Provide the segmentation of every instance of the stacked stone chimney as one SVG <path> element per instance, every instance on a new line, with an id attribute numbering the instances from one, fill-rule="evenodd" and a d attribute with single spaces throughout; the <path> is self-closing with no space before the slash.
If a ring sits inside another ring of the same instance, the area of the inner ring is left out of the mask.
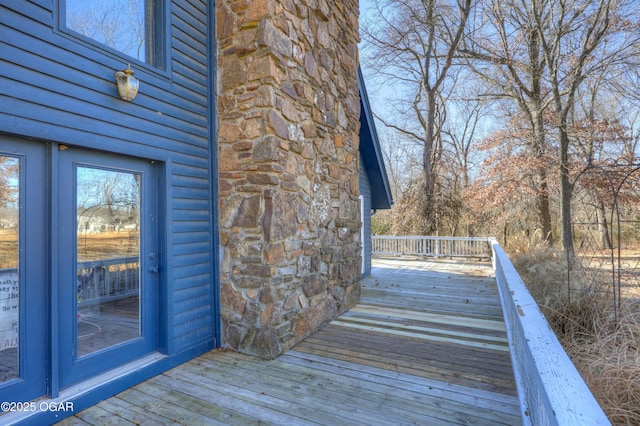
<path id="1" fill-rule="evenodd" d="M 358 0 L 222 0 L 217 3 L 217 36 L 218 44 L 217 95 L 220 241 L 221 245 L 220 284 L 221 310 L 224 345 L 240 351 L 266 358 L 273 358 L 358 302 L 360 294 L 360 219 L 358 193 L 359 96 L 357 80 Z"/>

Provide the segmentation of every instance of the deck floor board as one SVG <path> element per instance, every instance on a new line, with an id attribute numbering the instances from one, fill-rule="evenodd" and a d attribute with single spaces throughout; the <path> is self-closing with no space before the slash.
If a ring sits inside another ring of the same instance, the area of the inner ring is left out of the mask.
<path id="1" fill-rule="evenodd" d="M 89 425 L 120 424 L 249 425 L 257 424 L 318 425 L 430 424 L 516 425 L 521 423 L 499 298 L 490 264 L 466 260 L 389 259 L 374 259 L 373 273 L 362 281 L 361 303 L 274 360 L 263 360 L 225 350 L 212 351 L 149 380 L 61 422 L 63 426 L 76 424 Z"/>

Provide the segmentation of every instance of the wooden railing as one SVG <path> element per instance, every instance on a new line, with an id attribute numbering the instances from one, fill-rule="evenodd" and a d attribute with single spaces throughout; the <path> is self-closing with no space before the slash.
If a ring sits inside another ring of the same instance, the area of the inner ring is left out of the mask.
<path id="1" fill-rule="evenodd" d="M 491 246 L 493 239 L 484 237 L 448 237 L 426 236 L 372 236 L 372 255 L 385 255 L 400 256 L 404 255 L 438 257 L 467 257 L 490 258 L 492 255 Z"/>
<path id="2" fill-rule="evenodd" d="M 610 425 L 609 421 L 566 353 L 509 259 L 498 243 L 494 241 L 492 245 L 494 269 L 502 304 L 516 384 L 521 404 L 523 425 Z"/>
<path id="3" fill-rule="evenodd" d="M 139 259 L 136 255 L 135 257 L 130 257 L 103 259 L 90 261 L 78 262 L 78 306 L 84 306 L 125 298 L 137 294 L 139 286 Z"/>
<path id="4" fill-rule="evenodd" d="M 435 237 L 412 236 L 372 236 L 373 254 L 384 255 L 471 257 L 482 257 L 491 258 L 500 295 L 509 344 L 515 380 L 521 405 L 522 420 L 524 425 L 610 425 L 609 421 L 566 353 L 509 259 L 495 239 L 491 238 Z"/>

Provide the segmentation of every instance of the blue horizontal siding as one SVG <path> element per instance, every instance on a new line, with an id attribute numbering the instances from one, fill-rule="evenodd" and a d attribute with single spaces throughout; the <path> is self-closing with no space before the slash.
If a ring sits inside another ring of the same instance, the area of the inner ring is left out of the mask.
<path id="1" fill-rule="evenodd" d="M 212 307 L 206 305 L 207 299 L 210 303 L 210 298 L 201 298 L 200 303 L 190 306 L 189 303 L 190 299 L 173 304 L 176 310 L 174 323 L 176 328 L 184 327 L 187 324 L 198 324 L 202 325 L 210 314 L 210 308 Z M 177 337 L 179 337 L 178 333 Z"/>
<path id="2" fill-rule="evenodd" d="M 177 210 L 209 210 L 210 206 L 207 201 L 199 198 L 185 198 L 173 197 L 173 207 Z"/>
<path id="3" fill-rule="evenodd" d="M 186 288 L 175 291 L 175 301 L 180 302 L 186 300 L 205 297 L 211 297 L 210 286 L 207 275 L 203 274 L 203 275 L 191 277 L 194 282 L 194 284 Z M 199 285 L 195 284 L 196 280 L 200 283 Z"/>
<path id="4" fill-rule="evenodd" d="M 211 250 L 211 245 L 209 241 L 204 241 L 200 242 L 192 242 L 184 244 L 174 244 L 174 255 L 187 255 L 199 253 L 207 253 Z"/>
<path id="5" fill-rule="evenodd" d="M 118 60 L 109 55 L 96 55 L 95 50 L 84 45 L 71 37 L 53 33 L 51 26 L 34 23 L 27 17 L 8 11 L 3 11 L 2 22 L 9 30 L 2 36 L 7 46 L 13 46 L 31 54 L 24 69 L 31 68 L 46 75 L 52 76 L 57 81 L 72 81 L 78 83 L 79 89 L 95 90 L 101 82 L 107 90 L 103 91 L 109 98 L 118 99 L 112 95 L 115 86 L 114 71 L 126 66 L 130 59 L 124 56 Z M 161 101 L 159 105 L 179 107 L 183 115 L 189 116 L 183 112 L 196 112 L 200 117 L 206 119 L 200 123 L 206 127 L 206 120 L 208 103 L 206 87 L 208 77 L 205 63 L 201 67 L 202 72 L 196 82 L 200 85 L 200 92 L 195 92 L 189 87 L 194 77 L 180 78 L 179 73 L 172 80 L 145 69 L 137 70 L 133 67 L 139 77 L 143 77 L 141 81 L 141 93 L 145 93 L 145 87 Z M 169 91 L 175 97 L 169 104 L 161 93 Z M 206 50 L 203 46 L 203 51 L 199 53 L 199 58 L 206 61 Z M 46 61 L 46 65 L 34 62 L 39 57 Z M 12 55 L 6 54 L 6 61 L 12 62 Z M 83 61 L 78 61 L 78 55 L 82 54 Z M 191 48 L 190 53 L 196 55 L 196 50 Z M 50 68 L 56 64 L 58 68 Z M 50 85 L 54 89 L 55 83 Z"/>
<path id="6" fill-rule="evenodd" d="M 176 186 L 182 186 L 186 188 L 196 188 L 205 189 L 210 187 L 211 183 L 207 177 L 191 176 L 176 174 L 174 174 L 174 182 Z"/>
<path id="7" fill-rule="evenodd" d="M 175 316 L 167 319 L 169 346 L 173 352 L 213 340 L 216 309 L 214 285 L 212 236 L 214 216 L 210 175 L 214 154 L 211 150 L 210 108 L 212 107 L 209 64 L 209 21 L 207 2 L 202 0 L 167 0 L 172 15 L 166 27 L 171 36 L 165 69 L 156 69 L 56 27 L 56 0 L 23 0 L 1 3 L 0 8 L 0 86 L 0 130 L 32 139 L 50 140 L 62 143 L 166 162 L 166 205 L 161 207 L 169 221 L 164 228 L 169 234 L 160 239 L 171 243 L 165 250 L 171 269 L 166 271 L 166 310 Z M 119 100 L 113 72 L 125 68 L 128 62 L 141 82 L 138 97 L 131 103 Z"/>
<path id="8" fill-rule="evenodd" d="M 183 244 L 187 244 L 191 242 L 197 243 L 204 241 L 209 241 L 210 243 L 211 238 L 211 234 L 208 232 L 184 232 L 180 233 L 173 233 L 173 243 L 176 245 Z"/>
<path id="9" fill-rule="evenodd" d="M 180 337 L 175 342 L 177 350 L 184 351 L 200 345 L 210 345 L 212 330 L 211 324 L 205 321 L 206 322 L 192 322 L 183 324 L 176 328 L 176 332 Z"/>
<path id="10" fill-rule="evenodd" d="M 364 245 L 363 249 L 364 255 L 364 275 L 369 275 L 371 271 L 371 254 L 372 250 L 371 227 L 371 187 L 367 173 L 362 159 L 360 159 L 359 185 L 360 189 L 360 193 L 363 197 L 364 210 L 363 219 Z"/>
<path id="11" fill-rule="evenodd" d="M 211 265 L 208 261 L 207 263 L 204 263 L 188 265 L 188 267 L 178 268 L 174 269 L 173 279 L 175 280 L 173 283 L 174 290 L 178 290 L 180 289 L 187 288 L 192 285 L 198 283 L 192 283 L 191 279 L 209 273 Z"/>
<path id="12" fill-rule="evenodd" d="M 210 189 L 204 188 L 197 188 L 177 187 L 173 187 L 173 195 L 178 198 L 203 198 L 208 195 Z"/>
<path id="13" fill-rule="evenodd" d="M 176 268 L 185 267 L 193 268 L 196 265 L 206 265 L 210 264 L 210 253 L 192 253 L 194 254 L 182 255 L 176 255 L 172 257 L 173 264 Z"/>
<path id="14" fill-rule="evenodd" d="M 4 14 L 10 10 L 16 13 L 24 16 L 35 22 L 38 22 L 47 25 L 52 25 L 53 20 L 53 16 L 52 12 L 49 8 L 42 6 L 35 2 L 25 0 L 21 1 L 10 1 L 0 7 L 1 14 Z"/>

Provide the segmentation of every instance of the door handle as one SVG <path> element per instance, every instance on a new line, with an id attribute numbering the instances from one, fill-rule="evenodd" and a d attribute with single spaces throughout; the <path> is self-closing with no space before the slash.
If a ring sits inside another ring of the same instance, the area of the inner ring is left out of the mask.
<path id="1" fill-rule="evenodd" d="M 154 266 L 149 267 L 149 272 L 153 273 L 157 273 L 159 269 L 160 268 L 156 265 Z"/>

